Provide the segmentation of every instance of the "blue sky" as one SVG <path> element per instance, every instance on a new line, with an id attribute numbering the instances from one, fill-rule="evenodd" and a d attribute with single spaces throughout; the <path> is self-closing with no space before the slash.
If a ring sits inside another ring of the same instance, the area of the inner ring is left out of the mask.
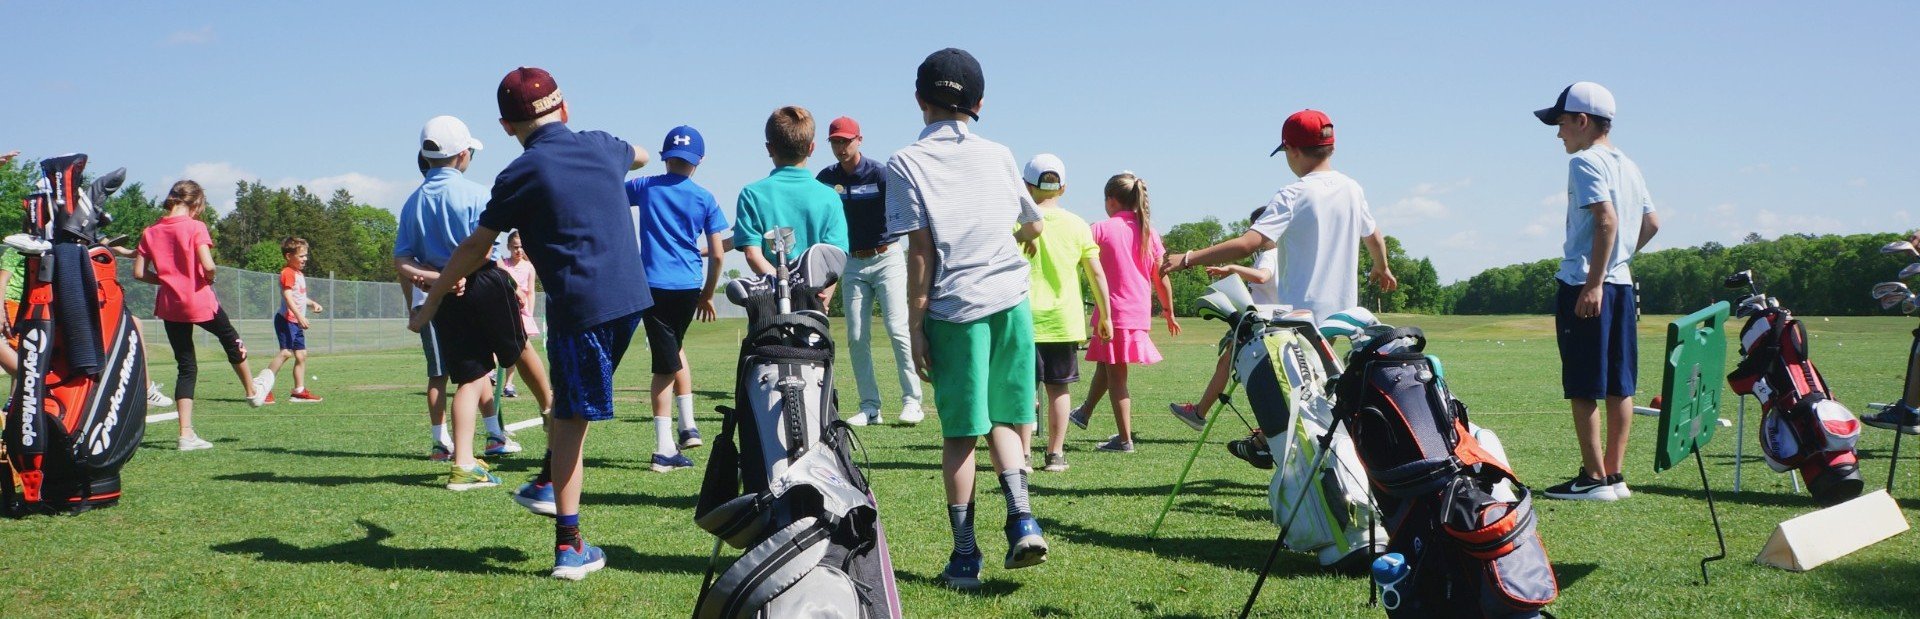
<path id="1" fill-rule="evenodd" d="M 823 119 L 849 114 L 864 124 L 868 153 L 881 158 L 915 138 L 921 121 L 911 98 L 913 69 L 926 54 L 945 45 L 966 48 L 983 61 L 987 82 L 985 113 L 974 130 L 1009 146 L 1020 159 L 1053 151 L 1069 166 L 1067 206 L 1089 218 L 1102 215 L 1098 188 L 1109 174 L 1131 169 L 1149 181 L 1159 227 L 1208 216 L 1237 220 L 1293 179 L 1282 161 L 1268 158 L 1285 115 L 1306 106 L 1329 112 L 1340 132 L 1335 166 L 1362 182 L 1377 218 L 1415 254 L 1431 256 L 1447 282 L 1491 266 L 1555 256 L 1562 238 L 1566 160 L 1552 131 L 1529 116 L 1572 81 L 1593 80 L 1612 88 L 1620 103 L 1614 141 L 1642 166 L 1666 226 L 1655 248 L 1739 240 L 1743 235 L 1907 230 L 1920 224 L 1920 205 L 1906 204 L 1915 170 L 1913 112 L 1920 5 L 1909 3 L 1609 3 L 1594 5 L 1391 3 L 1357 8 L 1273 3 L 967 3 L 941 15 L 918 3 L 602 3 L 588 4 L 500 3 L 59 3 L 0 1 L 11 63 L 0 147 L 35 157 L 82 150 L 155 186 L 186 176 L 205 182 L 220 207 L 237 179 L 349 189 L 365 200 L 395 209 L 417 182 L 412 153 L 421 123 L 439 113 L 462 117 L 488 146 L 469 173 L 486 183 L 520 148 L 497 128 L 492 92 L 502 74 L 520 64 L 550 69 L 568 96 L 576 128 L 607 130 L 655 152 L 668 128 L 689 123 L 705 133 L 710 155 L 696 176 L 729 210 L 739 188 L 769 171 L 760 130 L 768 112 L 786 103 L 807 106 Z M 813 167 L 832 165 L 823 132 Z"/>

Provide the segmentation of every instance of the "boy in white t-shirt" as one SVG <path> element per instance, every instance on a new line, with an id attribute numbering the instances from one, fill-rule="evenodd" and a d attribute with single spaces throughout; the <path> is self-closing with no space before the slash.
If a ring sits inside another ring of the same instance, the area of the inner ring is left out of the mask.
<path id="1" fill-rule="evenodd" d="M 1289 116 L 1282 127 L 1283 141 L 1273 154 L 1285 152 L 1289 168 L 1301 179 L 1277 192 L 1245 234 L 1204 249 L 1166 255 L 1163 271 L 1175 272 L 1192 266 L 1229 263 L 1251 255 L 1271 242 L 1279 254 L 1275 272 L 1279 302 L 1312 311 L 1316 320 L 1358 305 L 1358 247 L 1353 241 L 1362 241 L 1373 259 L 1369 279 L 1386 292 L 1397 288 L 1397 281 L 1387 264 L 1385 239 L 1370 213 L 1360 184 L 1332 168 L 1330 160 L 1334 150 L 1334 125 L 1324 113 L 1308 109 Z"/>
<path id="2" fill-rule="evenodd" d="M 1236 274 L 1244 281 L 1255 303 L 1261 305 L 1276 305 L 1281 303 L 1275 275 L 1279 252 L 1273 242 L 1265 241 L 1251 266 L 1230 264 L 1206 267 L 1206 273 L 1212 278 L 1221 278 Z M 1233 358 L 1231 347 L 1222 346 L 1214 373 L 1203 391 L 1202 397 L 1195 403 L 1169 403 L 1173 415 L 1196 431 L 1204 429 L 1206 415 L 1218 401 L 1226 386 Z M 1262 205 L 1249 215 L 1248 222 L 1258 221 L 1266 207 Z"/>

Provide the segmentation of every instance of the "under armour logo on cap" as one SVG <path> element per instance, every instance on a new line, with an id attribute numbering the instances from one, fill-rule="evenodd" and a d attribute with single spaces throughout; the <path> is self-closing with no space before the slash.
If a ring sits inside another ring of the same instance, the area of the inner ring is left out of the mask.
<path id="1" fill-rule="evenodd" d="M 679 146 L 686 146 L 691 144 L 692 138 L 686 135 L 674 135 L 672 138 L 672 144 Z"/>

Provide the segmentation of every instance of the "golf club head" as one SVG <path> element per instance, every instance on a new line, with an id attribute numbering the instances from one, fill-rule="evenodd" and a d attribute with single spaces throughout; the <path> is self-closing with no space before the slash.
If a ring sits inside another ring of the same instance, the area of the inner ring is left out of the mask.
<path id="1" fill-rule="evenodd" d="M 1911 314 L 1920 308 L 1920 296 L 1910 295 L 1901 303 L 1901 310 L 1903 314 Z"/>
<path id="2" fill-rule="evenodd" d="M 1877 299 L 1882 310 L 1889 310 L 1905 302 L 1912 297 L 1911 293 L 1903 293 L 1882 297 L 1878 297 Z"/>
<path id="3" fill-rule="evenodd" d="M 1884 254 L 1901 254 L 1920 255 L 1920 250 L 1917 250 L 1913 244 L 1908 241 L 1902 240 L 1889 243 L 1883 246 L 1879 251 Z"/>
<path id="4" fill-rule="evenodd" d="M 1743 270 L 1726 277 L 1723 282 L 1723 286 L 1730 289 L 1736 289 L 1750 286 L 1753 279 L 1753 275 L 1751 270 Z"/>
<path id="5" fill-rule="evenodd" d="M 1889 297 L 1893 297 L 1897 299 L 1905 297 L 1910 291 L 1906 284 L 1902 282 L 1882 282 L 1875 285 L 1872 289 L 1871 296 L 1876 299 L 1883 299 Z"/>
<path id="6" fill-rule="evenodd" d="M 1899 273 L 1898 278 L 1902 280 L 1910 279 L 1920 274 L 1920 263 L 1913 263 L 1902 269 Z"/>

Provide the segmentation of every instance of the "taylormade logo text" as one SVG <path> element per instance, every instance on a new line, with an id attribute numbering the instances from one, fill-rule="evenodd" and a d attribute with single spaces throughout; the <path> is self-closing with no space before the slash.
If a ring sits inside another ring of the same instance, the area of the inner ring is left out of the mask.
<path id="1" fill-rule="evenodd" d="M 21 393 L 22 408 L 21 423 L 22 446 L 35 446 L 37 439 L 37 421 L 41 411 L 42 403 L 37 395 L 42 377 L 39 364 L 44 332 L 39 329 L 29 329 L 22 339 L 22 374 L 24 378 Z"/>
<path id="2" fill-rule="evenodd" d="M 129 391 L 131 379 L 136 370 L 135 361 L 141 355 L 135 354 L 141 344 L 137 330 L 129 329 L 128 340 L 121 361 L 118 379 L 108 403 L 106 415 L 102 422 L 93 428 L 87 440 L 91 455 L 100 456 L 110 445 L 112 433 L 119 421 L 121 408 Z"/>

